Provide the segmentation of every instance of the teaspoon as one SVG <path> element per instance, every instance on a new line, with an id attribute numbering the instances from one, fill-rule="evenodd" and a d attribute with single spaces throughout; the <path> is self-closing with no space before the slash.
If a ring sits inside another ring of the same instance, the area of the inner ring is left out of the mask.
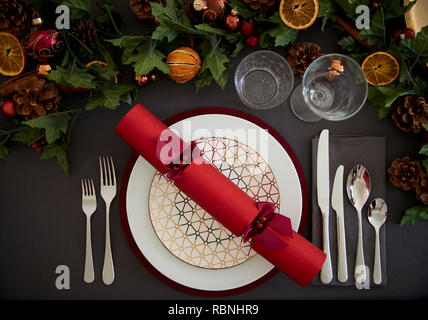
<path id="1" fill-rule="evenodd" d="M 356 208 L 358 219 L 358 239 L 357 252 L 355 264 L 354 276 L 357 283 L 366 284 L 366 268 L 364 258 L 364 254 L 362 232 L 362 222 L 361 211 L 368 199 L 371 188 L 371 183 L 370 176 L 366 168 L 361 165 L 356 165 L 350 171 L 347 179 L 346 188 L 348 197 L 351 203 Z"/>
<path id="2" fill-rule="evenodd" d="M 373 200 L 370 204 L 368 211 L 368 221 L 372 224 L 374 228 L 376 233 L 375 252 L 375 256 L 373 274 L 373 282 L 376 284 L 380 284 L 382 281 L 381 264 L 380 253 L 379 230 L 386 220 L 387 214 L 387 207 L 386 202 L 382 199 L 378 198 Z"/>

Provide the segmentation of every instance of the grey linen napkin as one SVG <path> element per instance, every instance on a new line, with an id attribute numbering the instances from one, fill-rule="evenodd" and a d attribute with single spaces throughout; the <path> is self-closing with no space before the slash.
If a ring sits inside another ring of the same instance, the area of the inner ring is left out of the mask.
<path id="1" fill-rule="evenodd" d="M 343 286 L 355 286 L 354 272 L 358 233 L 358 221 L 356 211 L 349 201 L 346 192 L 346 183 L 347 175 L 354 165 L 361 164 L 366 167 L 371 177 L 372 189 L 368 200 L 362 211 L 362 219 L 363 239 L 365 263 L 369 269 L 370 281 L 370 286 L 373 286 L 373 274 L 375 239 L 375 230 L 368 220 L 367 210 L 370 202 L 377 197 L 385 199 L 385 137 L 355 136 L 330 136 L 329 146 L 330 164 L 330 216 L 329 220 L 330 240 L 330 248 L 333 272 L 333 281 L 328 285 Z M 340 164 L 344 165 L 344 214 L 348 271 L 348 280 L 345 284 L 337 281 L 337 242 L 336 213 L 331 207 L 331 194 L 335 175 L 337 168 Z M 312 243 L 322 249 L 322 219 L 317 200 L 317 170 L 316 165 L 318 141 L 319 137 L 313 137 L 312 142 Z M 385 233 L 386 223 L 380 230 L 380 240 L 382 279 L 381 286 L 386 286 L 387 281 L 386 264 L 386 238 Z M 318 275 L 311 283 L 315 284 L 322 284 Z"/>

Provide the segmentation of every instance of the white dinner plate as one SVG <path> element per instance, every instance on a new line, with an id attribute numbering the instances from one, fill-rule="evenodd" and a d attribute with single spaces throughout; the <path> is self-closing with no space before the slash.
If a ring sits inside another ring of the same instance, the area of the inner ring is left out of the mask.
<path id="1" fill-rule="evenodd" d="M 155 170 L 145 159 L 139 156 L 131 171 L 126 191 L 126 216 L 131 234 L 139 251 L 152 266 L 165 277 L 183 286 L 198 290 L 209 291 L 220 291 L 236 289 L 248 285 L 261 278 L 271 271 L 275 267 L 258 254 L 244 263 L 229 268 L 219 269 L 209 269 L 193 266 L 179 259 L 168 251 L 159 239 L 153 228 L 148 211 L 149 191 Z M 299 227 L 302 215 L 303 202 L 302 188 L 297 171 L 290 156 L 285 149 L 273 136 L 257 125 L 244 119 L 230 115 L 218 114 L 205 114 L 187 118 L 169 126 L 187 141 L 186 136 L 190 133 L 198 135 L 190 138 L 211 137 L 218 134 L 223 128 L 223 134 L 230 138 L 230 132 L 236 132 L 234 139 L 249 145 L 257 139 L 257 147 L 251 146 L 264 158 L 271 168 L 277 180 L 280 192 L 280 213 L 288 216 L 291 220 L 293 229 L 297 231 Z"/>

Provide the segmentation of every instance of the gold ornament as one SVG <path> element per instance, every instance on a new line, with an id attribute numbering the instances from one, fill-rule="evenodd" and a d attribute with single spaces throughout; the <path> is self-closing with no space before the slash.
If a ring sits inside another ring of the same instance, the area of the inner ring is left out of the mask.
<path id="1" fill-rule="evenodd" d="M 192 49 L 188 47 L 180 47 L 169 54 L 166 62 L 169 68 L 170 72 L 168 75 L 170 78 L 178 83 L 184 83 L 189 81 L 195 77 L 198 74 L 201 67 L 201 60 L 198 54 Z"/>

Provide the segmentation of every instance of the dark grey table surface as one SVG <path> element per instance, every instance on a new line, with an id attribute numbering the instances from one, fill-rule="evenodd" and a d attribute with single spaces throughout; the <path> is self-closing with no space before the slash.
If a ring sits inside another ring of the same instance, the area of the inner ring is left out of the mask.
<path id="1" fill-rule="evenodd" d="M 105 218 L 102 200 L 98 199 L 99 208 L 92 218 L 92 234 L 94 261 L 96 276 L 95 283 L 88 285 L 83 282 L 83 274 L 85 239 L 85 217 L 81 209 L 80 178 L 91 177 L 98 180 L 97 156 L 108 154 L 113 155 L 119 174 L 119 179 L 132 152 L 131 148 L 114 133 L 115 126 L 131 107 L 124 104 L 115 111 L 99 109 L 84 115 L 76 122 L 72 136 L 70 154 L 71 174 L 68 178 L 57 167 L 54 160 L 39 160 L 39 154 L 28 147 L 16 146 L 13 151 L 0 165 L 0 298 L 8 299 L 200 299 L 194 296 L 182 293 L 166 285 L 148 271 L 133 254 L 122 229 L 117 198 L 112 204 L 111 219 L 112 246 L 116 271 L 116 281 L 110 286 L 105 286 L 101 279 L 104 250 L 104 234 Z M 385 136 L 387 144 L 387 167 L 395 157 L 414 153 L 419 143 L 415 136 L 403 134 L 390 120 L 378 121 L 375 108 L 367 104 L 353 119 L 335 123 L 324 121 L 312 124 L 302 123 L 294 117 L 287 103 L 273 110 L 263 111 L 250 110 L 241 103 L 235 91 L 232 79 L 237 63 L 250 51 L 246 50 L 231 63 L 228 83 L 224 91 L 215 85 L 202 89 L 198 96 L 194 93 L 194 84 L 175 84 L 166 77 L 146 88 L 141 89 L 138 101 L 142 103 L 158 117 L 164 120 L 180 112 L 199 107 L 212 106 L 230 107 L 253 114 L 273 126 L 291 145 L 301 162 L 308 186 L 311 186 L 311 138 L 327 127 L 333 135 L 362 135 Z M 256 288 L 230 298 L 247 299 L 333 299 L 428 298 L 428 223 L 420 223 L 412 227 L 400 227 L 399 222 L 404 210 L 415 203 L 414 195 L 394 188 L 388 183 L 386 189 L 389 214 L 386 226 L 387 232 L 388 287 L 359 290 L 353 287 L 330 287 L 310 285 L 302 289 L 285 275 L 280 273 Z M 335 31 L 327 28 L 323 34 L 317 24 L 308 31 L 300 32 L 299 40 L 317 40 L 326 53 L 337 50 L 337 37 Z M 128 8 L 127 1 L 115 1 L 124 20 L 126 34 L 137 34 L 142 27 Z M 70 269 L 70 290 L 58 290 L 55 285 L 55 270 L 58 265 L 67 265 Z M 304 235 L 310 239 L 310 211 Z"/>

